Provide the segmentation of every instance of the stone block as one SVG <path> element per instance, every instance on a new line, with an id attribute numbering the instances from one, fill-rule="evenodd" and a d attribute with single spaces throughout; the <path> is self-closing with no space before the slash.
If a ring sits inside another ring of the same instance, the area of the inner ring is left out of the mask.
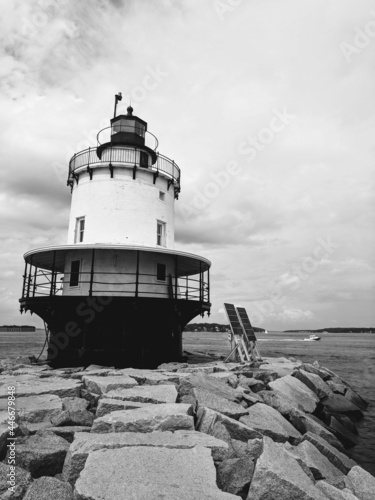
<path id="1" fill-rule="evenodd" d="M 326 496 L 321 492 L 315 488 L 314 484 L 306 474 L 296 460 L 280 445 L 273 442 L 270 438 L 264 437 L 264 448 L 263 452 L 257 461 L 248 496 L 248 500 L 263 500 L 267 499 L 288 500 L 292 499 L 305 500 L 327 500 Z"/>
<path id="2" fill-rule="evenodd" d="M 263 435 L 271 438 L 277 442 L 284 442 L 289 441 L 293 443 L 299 442 L 301 439 L 301 435 L 278 411 L 267 405 L 262 403 L 258 403 L 248 408 L 248 415 L 241 417 L 240 422 L 259 432 Z"/>
<path id="3" fill-rule="evenodd" d="M 107 393 L 112 390 L 122 389 L 126 389 L 131 388 L 138 385 L 134 378 L 129 377 L 128 375 L 116 376 L 90 376 L 85 375 L 82 379 L 85 389 L 90 392 L 98 394 L 103 394 Z"/>
<path id="4" fill-rule="evenodd" d="M 149 447 L 129 447 L 119 449 L 95 451 L 89 455 L 84 469 L 81 473 L 75 485 L 75 500 L 147 500 L 158 497 L 164 500 L 221 500 L 240 499 L 237 496 L 222 492 L 218 488 L 216 482 L 216 471 L 209 449 L 201 447 L 197 447 L 190 449 L 173 449 Z"/>
<path id="5" fill-rule="evenodd" d="M 369 473 L 360 467 L 356 465 L 348 472 L 348 477 L 354 489 L 354 493 L 359 500 L 369 500 L 375 498 L 375 478 Z"/>
<path id="6" fill-rule="evenodd" d="M 175 403 L 177 398 L 177 391 L 174 385 L 162 385 L 148 385 L 138 386 L 128 389 L 117 389 L 108 391 L 105 395 L 109 398 L 121 400 L 155 404 L 168 403 Z"/>
<path id="7" fill-rule="evenodd" d="M 19 467 L 15 467 L 14 473 L 15 473 L 14 484 L 10 482 L 8 483 L 12 478 L 10 476 L 6 476 L 10 473 L 10 468 L 9 464 L 0 462 L 0 500 L 19 500 L 23 499 L 26 491 L 29 486 L 32 482 L 31 474 L 23 468 Z M 12 487 L 12 491 L 8 490 Z"/>
<path id="8" fill-rule="evenodd" d="M 64 480 L 74 484 L 80 473 L 83 469 L 90 453 L 102 449 L 113 449 L 129 447 L 157 447 L 173 449 L 187 449 L 201 446 L 211 450 L 213 461 L 220 462 L 226 458 L 228 451 L 228 446 L 226 443 L 206 434 L 195 431 L 183 431 L 179 430 L 175 432 L 164 431 L 162 432 L 157 431 L 149 433 L 119 433 L 98 434 L 94 433 L 77 435 L 69 450 L 64 463 L 63 474 Z"/>
<path id="9" fill-rule="evenodd" d="M 64 439 L 49 431 L 45 431 L 42 433 L 29 436 L 17 442 L 16 465 L 25 469 L 30 472 L 33 478 L 37 478 L 43 476 L 54 476 L 62 471 L 64 461 L 70 444 Z"/>
<path id="10" fill-rule="evenodd" d="M 308 432 L 303 436 L 303 440 L 307 440 L 311 442 L 335 467 L 345 474 L 349 472 L 351 468 L 357 465 L 354 461 L 349 458 L 343 453 L 339 451 L 322 438 L 310 432 Z"/>
<path id="11" fill-rule="evenodd" d="M 315 374 L 302 370 L 297 370 L 294 374 L 295 377 L 303 383 L 317 395 L 319 399 L 326 397 L 332 394 L 332 390 L 322 379 L 319 375 Z"/>
<path id="12" fill-rule="evenodd" d="M 281 398 L 285 397 L 294 402 L 294 407 L 302 410 L 308 413 L 313 413 L 317 406 L 319 399 L 314 392 L 299 380 L 290 375 L 288 375 L 269 383 L 269 387 L 278 394 Z"/>
<path id="13" fill-rule="evenodd" d="M 95 420 L 91 432 L 105 433 L 112 432 L 150 432 L 160 430 L 168 430 L 172 431 L 181 430 L 194 430 L 194 418 L 193 420 L 191 405 L 173 403 L 175 404 L 164 404 L 150 405 L 140 409 L 116 411 L 108 414 Z"/>
<path id="14" fill-rule="evenodd" d="M 73 490 L 70 484 L 63 482 L 58 479 L 54 477 L 48 477 L 44 476 L 37 479 L 30 485 L 25 496 L 23 500 L 73 500 Z"/>
<path id="15" fill-rule="evenodd" d="M 328 479 L 342 477 L 342 472 L 338 469 L 309 441 L 304 441 L 297 446 L 291 446 L 289 443 L 285 444 L 285 449 L 292 454 L 295 459 L 300 459 L 311 471 L 315 480 Z"/>

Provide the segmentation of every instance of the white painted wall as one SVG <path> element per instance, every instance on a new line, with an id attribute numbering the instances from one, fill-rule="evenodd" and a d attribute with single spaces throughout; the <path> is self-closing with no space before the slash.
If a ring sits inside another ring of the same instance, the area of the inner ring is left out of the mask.
<path id="1" fill-rule="evenodd" d="M 174 190 L 172 185 L 167 190 L 168 180 L 160 175 L 153 185 L 153 172 L 142 168 L 137 169 L 135 181 L 132 168 L 120 167 L 114 167 L 114 177 L 110 178 L 110 172 L 108 168 L 94 168 L 92 181 L 88 173 L 84 172 L 79 175 L 79 184 L 74 183 L 71 206 L 68 234 L 68 244 L 75 244 L 76 218 L 85 217 L 85 223 L 84 244 L 124 244 L 156 247 L 157 219 L 166 223 L 166 248 L 174 249 Z M 159 200 L 159 191 L 163 191 L 165 195 L 164 201 Z"/>
<path id="2" fill-rule="evenodd" d="M 135 296 L 136 266 L 137 259 L 136 251 L 128 250 L 105 250 L 95 250 L 94 270 L 95 268 L 93 291 L 93 295 L 102 295 Z M 138 292 L 139 297 L 152 297 L 169 298 L 168 283 L 168 274 L 175 276 L 175 261 L 173 255 L 160 254 L 156 255 L 148 252 L 140 252 L 139 269 L 140 274 L 147 274 L 152 276 L 141 276 Z M 63 284 L 63 295 L 84 296 L 89 295 L 92 254 L 92 250 L 82 249 L 78 249 L 67 252 L 65 263 L 65 273 Z M 72 260 L 81 260 L 80 281 L 88 281 L 76 287 L 70 287 L 70 272 Z M 167 280 L 163 283 L 156 280 L 156 267 L 157 263 L 165 264 Z M 129 276 L 120 273 L 131 273 Z"/>

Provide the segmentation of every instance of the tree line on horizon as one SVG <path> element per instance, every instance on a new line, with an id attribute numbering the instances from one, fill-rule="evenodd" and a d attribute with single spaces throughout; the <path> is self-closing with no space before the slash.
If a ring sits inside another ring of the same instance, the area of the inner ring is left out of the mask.
<path id="1" fill-rule="evenodd" d="M 197 331 L 198 332 L 202 331 L 215 332 L 229 332 L 230 328 L 229 324 L 207 323 L 190 323 L 185 327 L 184 331 L 189 332 Z M 253 327 L 254 331 L 257 332 L 264 332 L 265 330 L 261 328 L 255 327 Z"/>
<path id="2" fill-rule="evenodd" d="M 332 327 L 334 328 L 329 327 L 331 328 L 314 329 L 300 330 L 302 329 L 292 330 L 287 330 L 283 331 L 286 333 L 293 332 L 297 332 L 304 331 L 302 332 L 321 333 L 325 332 L 332 333 L 375 333 L 375 328 L 371 327 L 366 328 L 356 327 Z"/>

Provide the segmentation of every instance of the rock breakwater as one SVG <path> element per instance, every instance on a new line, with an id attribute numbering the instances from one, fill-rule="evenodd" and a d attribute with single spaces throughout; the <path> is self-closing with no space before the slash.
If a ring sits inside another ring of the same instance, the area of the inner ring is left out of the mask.
<path id="1" fill-rule="evenodd" d="M 304 500 L 370 500 L 375 497 L 375 478 L 346 456 L 346 450 L 357 443 L 356 423 L 363 418 L 367 404 L 347 383 L 327 368 L 284 358 L 266 358 L 262 362 L 241 364 L 216 361 L 197 365 L 172 363 L 162 365 L 156 370 L 118 369 L 96 366 L 60 369 L 2 361 L 0 365 L 0 500 L 108 500 L 193 499 Z M 15 453 L 10 451 L 8 387 L 15 387 L 16 433 Z M 14 482 L 9 481 L 11 470 Z"/>

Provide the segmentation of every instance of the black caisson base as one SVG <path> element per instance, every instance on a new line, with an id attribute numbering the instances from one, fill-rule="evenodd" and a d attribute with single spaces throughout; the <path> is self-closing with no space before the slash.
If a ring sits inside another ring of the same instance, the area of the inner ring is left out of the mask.
<path id="1" fill-rule="evenodd" d="M 63 367 L 86 366 L 93 364 L 123 368 L 124 367 L 155 368 L 163 362 L 182 361 L 182 332 L 187 323 L 199 314 L 209 311 L 210 304 L 197 301 L 147 298 L 98 296 L 92 297 L 53 296 L 20 299 L 22 310 L 28 310 L 40 316 L 46 323 L 50 332 L 48 347 L 48 360 L 51 367 Z"/>

